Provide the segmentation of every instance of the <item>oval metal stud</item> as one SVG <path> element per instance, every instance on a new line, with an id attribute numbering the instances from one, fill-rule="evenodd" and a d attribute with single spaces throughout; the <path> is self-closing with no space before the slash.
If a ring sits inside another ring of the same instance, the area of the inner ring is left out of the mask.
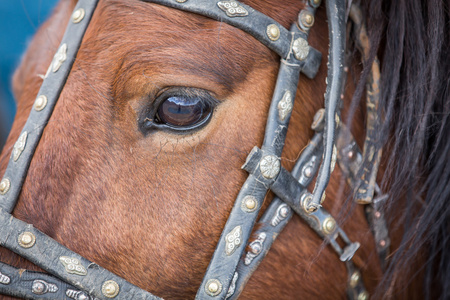
<path id="1" fill-rule="evenodd" d="M 266 33 L 270 40 L 275 41 L 279 39 L 280 35 L 280 30 L 278 26 L 274 24 L 271 24 L 267 26 L 267 28 Z"/>
<path id="2" fill-rule="evenodd" d="M 120 289 L 118 284 L 114 281 L 113 280 L 109 280 L 105 282 L 104 283 L 102 286 L 102 293 L 105 297 L 109 298 L 113 298 L 117 296 L 119 292 Z"/>
<path id="3" fill-rule="evenodd" d="M 8 285 L 11 281 L 11 278 L 10 277 L 5 275 L 0 272 L 0 284 Z"/>
<path id="4" fill-rule="evenodd" d="M 369 299 L 369 295 L 367 291 L 362 291 L 362 292 L 358 294 L 357 300 L 367 300 Z"/>
<path id="5" fill-rule="evenodd" d="M 353 288 L 355 288 L 357 285 L 360 279 L 360 275 L 358 271 L 356 271 L 351 275 L 350 280 L 350 286 Z"/>
<path id="6" fill-rule="evenodd" d="M 78 23 L 82 21 L 85 15 L 85 10 L 82 8 L 78 8 L 72 15 L 72 22 L 74 23 Z"/>
<path id="7" fill-rule="evenodd" d="M 312 13 L 306 10 L 302 10 L 300 14 L 299 15 L 299 22 L 303 28 L 307 30 L 314 25 L 314 17 Z"/>
<path id="8" fill-rule="evenodd" d="M 9 190 L 11 185 L 10 180 L 7 178 L 3 178 L 1 182 L 0 183 L 0 194 L 2 195 L 6 194 Z"/>
<path id="9" fill-rule="evenodd" d="M 208 295 L 214 297 L 220 294 L 222 290 L 222 285 L 220 281 L 216 279 L 211 279 L 209 280 L 208 280 L 205 286 L 205 290 Z"/>
<path id="10" fill-rule="evenodd" d="M 34 234 L 30 232 L 24 232 L 20 234 L 18 238 L 18 243 L 21 247 L 25 248 L 29 248 L 31 247 L 35 244 L 36 238 Z"/>
<path id="11" fill-rule="evenodd" d="M 324 221 L 322 225 L 322 230 L 325 234 L 329 235 L 330 234 L 335 230 L 336 226 L 336 222 L 333 218 L 329 217 L 327 217 Z"/>
<path id="12" fill-rule="evenodd" d="M 276 177 L 280 171 L 281 165 L 279 160 L 276 156 L 270 155 L 266 155 L 261 159 L 260 164 L 260 169 L 261 173 L 264 177 L 268 179 L 272 179 Z"/>
<path id="13" fill-rule="evenodd" d="M 34 109 L 37 111 L 39 111 L 43 110 L 46 106 L 48 101 L 46 96 L 44 95 L 40 95 L 40 96 L 36 98 L 34 105 Z"/>
<path id="14" fill-rule="evenodd" d="M 309 53 L 310 47 L 307 41 L 304 39 L 300 37 L 294 41 L 292 48 L 294 53 L 294 55 L 298 60 L 302 61 L 306 59 Z"/>
<path id="15" fill-rule="evenodd" d="M 188 0 L 176 0 L 176 2 L 180 3 L 184 3 Z"/>

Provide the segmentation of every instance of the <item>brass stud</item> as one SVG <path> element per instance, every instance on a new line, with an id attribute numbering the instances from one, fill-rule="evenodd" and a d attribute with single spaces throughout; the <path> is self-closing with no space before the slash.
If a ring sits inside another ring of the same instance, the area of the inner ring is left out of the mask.
<path id="1" fill-rule="evenodd" d="M 37 111 L 39 111 L 43 110 L 46 106 L 48 101 L 47 102 L 47 97 L 44 95 L 40 95 L 35 101 L 34 105 L 34 109 Z"/>
<path id="2" fill-rule="evenodd" d="M 74 23 L 78 23 L 82 21 L 85 15 L 85 10 L 82 8 L 80 8 L 75 11 L 74 12 L 72 16 L 72 22 Z"/>
<path id="3" fill-rule="evenodd" d="M 208 295 L 214 297 L 220 294 L 222 290 L 222 285 L 219 280 L 215 279 L 211 279 L 209 280 L 208 280 L 205 286 L 205 290 Z"/>
<path id="4" fill-rule="evenodd" d="M 310 2 L 313 7 L 317 7 L 321 4 L 321 0 L 310 0 Z"/>
<path id="5" fill-rule="evenodd" d="M 9 179 L 7 178 L 3 178 L 1 182 L 0 183 L 0 194 L 3 195 L 7 193 L 9 191 L 10 187 L 11 184 Z"/>
<path id="6" fill-rule="evenodd" d="M 250 195 L 248 195 L 244 197 L 242 201 L 242 209 L 246 212 L 252 212 L 256 210 L 258 204 L 256 198 Z"/>
<path id="7" fill-rule="evenodd" d="M 118 284 L 114 281 L 113 280 L 109 280 L 105 282 L 104 283 L 102 286 L 102 293 L 105 297 L 109 298 L 113 298 L 117 296 L 119 292 L 120 289 Z"/>
<path id="8" fill-rule="evenodd" d="M 24 248 L 29 248 L 33 246 L 35 244 L 36 238 L 34 234 L 30 232 L 24 232 L 19 235 L 18 240 L 19 245 Z"/>
<path id="9" fill-rule="evenodd" d="M 300 13 L 300 17 L 301 25 L 302 25 L 308 29 L 313 26 L 314 22 L 314 17 L 311 12 L 307 11 L 308 10 L 304 10 Z"/>
<path id="10" fill-rule="evenodd" d="M 367 300 L 369 299 L 369 295 L 367 291 L 362 291 L 362 292 L 358 294 L 357 300 Z"/>
<path id="11" fill-rule="evenodd" d="M 267 28 L 266 33 L 270 40 L 275 41 L 279 39 L 280 35 L 280 30 L 278 26 L 274 24 L 269 24 Z"/>
<path id="12" fill-rule="evenodd" d="M 357 285 L 360 279 L 360 275 L 358 271 L 356 271 L 351 275 L 350 280 L 350 286 L 353 288 L 355 288 Z"/>
<path id="13" fill-rule="evenodd" d="M 327 217 L 324 221 L 322 226 L 322 230 L 326 235 L 330 234 L 335 230 L 336 226 L 336 221 L 331 217 Z"/>

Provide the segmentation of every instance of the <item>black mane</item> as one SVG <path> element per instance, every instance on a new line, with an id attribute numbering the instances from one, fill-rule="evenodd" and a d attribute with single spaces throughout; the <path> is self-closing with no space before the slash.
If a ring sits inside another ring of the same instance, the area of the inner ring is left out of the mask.
<path id="1" fill-rule="evenodd" d="M 450 299 L 450 293 L 450 109 L 450 6 L 448 1 L 434 0 L 403 0 L 395 1 L 385 0 L 383 1 L 371 1 L 365 8 L 372 47 L 372 61 L 376 54 L 382 60 L 380 110 L 385 119 L 381 133 L 381 140 L 384 146 L 384 166 L 386 170 L 382 183 L 382 189 L 390 195 L 385 207 L 389 223 L 401 224 L 404 231 L 399 249 L 392 253 L 389 259 L 390 263 L 379 289 L 377 298 L 396 297 L 416 279 L 423 280 L 425 294 L 414 297 L 432 299 Z M 404 200 L 404 209 L 400 212 L 399 203 Z M 354 101 L 361 95 L 360 91 Z"/>

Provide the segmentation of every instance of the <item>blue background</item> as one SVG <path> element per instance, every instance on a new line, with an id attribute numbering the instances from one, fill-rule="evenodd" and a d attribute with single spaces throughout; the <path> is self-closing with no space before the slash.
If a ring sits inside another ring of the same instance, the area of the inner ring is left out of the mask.
<path id="1" fill-rule="evenodd" d="M 50 15 L 57 1 L 55 0 L 0 0 L 0 149 L 2 149 L 6 138 L 9 133 L 15 114 L 15 105 L 11 90 L 11 81 L 14 70 L 19 64 L 21 58 L 27 47 L 33 35 L 39 27 Z"/>

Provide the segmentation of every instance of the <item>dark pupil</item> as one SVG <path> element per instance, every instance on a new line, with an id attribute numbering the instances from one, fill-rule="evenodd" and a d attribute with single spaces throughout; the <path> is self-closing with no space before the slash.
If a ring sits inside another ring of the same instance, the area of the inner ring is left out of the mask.
<path id="1" fill-rule="evenodd" d="M 184 97 L 175 96 L 167 98 L 159 107 L 158 110 L 159 122 L 174 126 L 186 126 L 193 125 L 198 122 L 205 118 L 208 114 L 210 110 L 209 105 L 205 104 L 200 98 L 194 97 Z"/>

